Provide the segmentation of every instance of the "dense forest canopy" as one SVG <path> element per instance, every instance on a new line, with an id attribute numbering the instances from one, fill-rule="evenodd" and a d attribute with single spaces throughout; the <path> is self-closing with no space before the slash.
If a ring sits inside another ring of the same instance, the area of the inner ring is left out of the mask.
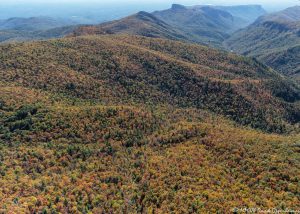
<path id="1" fill-rule="evenodd" d="M 0 45 L 0 151 L 0 210 L 4 212 L 85 213 L 110 213 L 133 212 L 158 213 L 181 212 L 186 213 L 229 212 L 235 207 L 248 207 L 257 206 L 263 208 L 278 207 L 296 209 L 299 203 L 299 88 L 296 84 L 255 60 L 219 51 L 202 46 L 167 40 L 133 36 L 88 36 L 37 42 Z"/>

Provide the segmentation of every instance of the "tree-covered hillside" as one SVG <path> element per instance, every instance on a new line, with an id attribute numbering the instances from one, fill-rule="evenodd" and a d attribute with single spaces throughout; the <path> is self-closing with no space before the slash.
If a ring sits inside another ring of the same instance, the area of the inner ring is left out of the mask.
<path id="1" fill-rule="evenodd" d="M 230 54 L 220 52 L 205 47 L 166 40 L 127 36 L 104 36 L 100 37 L 80 37 L 49 41 L 0 46 L 1 56 L 0 73 L 3 81 L 16 83 L 38 89 L 42 89 L 90 100 L 101 102 L 138 103 L 170 104 L 181 107 L 193 107 L 210 110 L 228 117 L 242 124 L 269 131 L 282 132 L 291 124 L 299 122 L 299 107 L 297 103 L 300 99 L 299 87 L 269 68 L 256 61 Z"/>
<path id="2" fill-rule="evenodd" d="M 299 149 L 299 88 L 292 82 L 257 61 L 201 46 L 161 39 L 152 39 L 144 37 L 107 35 L 68 38 L 36 42 L 0 45 L 0 212 L 7 213 L 215 213 L 229 213 L 234 208 L 254 207 L 286 209 L 297 209 L 300 202 L 299 167 L 300 162 Z"/>

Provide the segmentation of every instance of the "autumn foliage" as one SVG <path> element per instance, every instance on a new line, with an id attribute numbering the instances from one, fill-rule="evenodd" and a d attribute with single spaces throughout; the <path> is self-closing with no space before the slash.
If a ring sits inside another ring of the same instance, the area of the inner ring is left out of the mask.
<path id="1" fill-rule="evenodd" d="M 0 212 L 19 213 L 229 213 L 235 207 L 285 208 L 298 209 L 300 204 L 299 163 L 299 86 L 288 80 L 257 61 L 199 46 L 159 39 L 125 36 L 91 36 L 18 44 L 0 45 Z"/>

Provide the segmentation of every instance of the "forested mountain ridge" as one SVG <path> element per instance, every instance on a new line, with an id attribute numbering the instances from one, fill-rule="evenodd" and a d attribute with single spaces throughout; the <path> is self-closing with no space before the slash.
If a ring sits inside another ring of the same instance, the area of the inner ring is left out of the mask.
<path id="1" fill-rule="evenodd" d="M 24 213 L 28 212 L 67 213 L 109 213 L 136 212 L 163 213 L 180 212 L 184 213 L 231 212 L 233 207 L 248 207 L 257 206 L 263 209 L 275 207 L 286 207 L 296 210 L 299 203 L 299 100 L 299 88 L 291 82 L 271 69 L 254 60 L 201 46 L 161 39 L 156 39 L 136 36 L 104 35 L 77 37 L 26 43 L 0 45 L 0 212 Z M 269 134 L 265 132 L 276 132 L 285 134 Z"/>
<path id="2" fill-rule="evenodd" d="M 228 39 L 224 44 L 231 50 L 249 56 L 257 57 L 261 61 L 286 75 L 290 76 L 299 80 L 300 65 L 299 61 L 300 53 L 299 49 L 300 45 L 300 17 L 299 19 L 300 9 L 299 5 L 279 12 L 260 17 L 257 21 L 248 27 L 237 32 Z"/>

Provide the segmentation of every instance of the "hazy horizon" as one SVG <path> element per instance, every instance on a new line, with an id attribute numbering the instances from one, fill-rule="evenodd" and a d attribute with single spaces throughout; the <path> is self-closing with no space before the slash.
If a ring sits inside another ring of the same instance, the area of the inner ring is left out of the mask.
<path id="1" fill-rule="evenodd" d="M 185 5 L 186 4 L 190 5 L 205 4 L 231 5 L 242 5 L 257 4 L 262 5 L 266 7 L 284 6 L 288 6 L 299 5 L 299 0 L 287 0 L 283 2 L 280 0 L 248 0 L 247 2 L 239 0 L 166 0 L 162 3 L 161 0 L 144 0 L 141 4 L 141 1 L 135 0 L 9 0 L 11 1 L 4 0 L 0 0 L 1 5 L 24 4 L 61 4 L 59 5 L 66 4 L 94 4 L 101 5 L 124 4 L 138 4 L 140 5 L 145 4 L 168 5 L 175 3 L 177 4 L 181 4 Z"/>
<path id="2" fill-rule="evenodd" d="M 161 10 L 170 8 L 173 3 L 185 5 L 205 5 L 209 4 L 216 5 L 244 5 L 255 4 L 262 5 L 267 11 L 271 12 L 300 4 L 298 0 L 289 0 L 284 2 L 277 0 L 269 1 L 271 0 L 251 0 L 246 2 L 238 0 L 231 0 L 227 1 L 223 0 L 167 0 L 163 2 L 156 0 L 146 0 L 141 3 L 141 1 L 133 0 L 87 0 L 88 1 L 80 0 L 42 0 L 14 0 L 8 1 L 4 0 L 0 0 L 0 19 L 7 19 L 13 17 L 23 17 L 46 16 L 60 18 L 78 18 L 77 22 L 84 23 L 94 23 L 116 19 L 141 11 L 152 12 L 156 10 Z"/>

